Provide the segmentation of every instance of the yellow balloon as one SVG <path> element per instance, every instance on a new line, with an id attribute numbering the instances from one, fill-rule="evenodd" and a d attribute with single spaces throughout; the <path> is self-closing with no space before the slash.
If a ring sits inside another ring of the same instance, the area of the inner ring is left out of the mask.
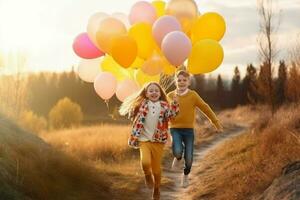
<path id="1" fill-rule="evenodd" d="M 156 11 L 157 16 L 160 17 L 164 15 L 165 15 L 165 9 L 166 3 L 164 1 L 160 0 L 156 0 L 152 2 L 152 4 L 154 7 Z"/>
<path id="2" fill-rule="evenodd" d="M 126 34 L 127 32 L 125 25 L 119 20 L 115 18 L 111 17 L 109 17 L 104 19 L 100 22 L 96 36 L 97 42 L 100 48 L 106 53 L 111 53 L 112 43 L 113 42 L 112 40 L 116 37 Z"/>
<path id="3" fill-rule="evenodd" d="M 210 72 L 214 70 L 222 63 L 224 55 L 223 49 L 222 47 L 217 41 L 209 39 L 204 39 L 206 40 L 201 40 L 196 43 L 192 48 L 191 54 L 190 55 L 188 59 L 188 71 L 193 74 L 199 74 L 206 73 Z"/>
<path id="4" fill-rule="evenodd" d="M 145 84 L 149 82 L 153 82 L 152 81 L 159 83 L 160 77 L 160 75 L 152 76 L 150 76 L 146 74 L 140 69 L 138 69 L 137 71 L 136 69 L 135 75 L 135 79 L 138 84 L 142 87 Z"/>
<path id="5" fill-rule="evenodd" d="M 129 77 L 130 77 L 130 73 L 125 69 L 122 67 L 117 63 L 115 61 L 110 55 L 105 55 L 105 56 L 101 64 L 101 67 L 102 71 L 106 71 L 111 73 L 115 76 L 118 81 L 121 81 Z"/>
<path id="6" fill-rule="evenodd" d="M 219 41 L 222 39 L 226 30 L 226 26 L 225 21 L 223 17 L 217 13 L 213 12 L 208 12 L 199 17 L 194 24 L 192 28 L 192 33 L 191 35 L 193 44 L 194 43 L 203 39 L 211 39 Z"/>
<path id="7" fill-rule="evenodd" d="M 136 23 L 130 28 L 129 32 L 129 36 L 130 36 L 135 39 L 136 42 L 138 47 L 138 56 L 144 59 L 145 59 L 149 58 L 152 54 L 153 51 L 156 47 L 157 46 L 154 39 L 152 35 L 152 28 L 150 24 L 146 23 Z"/>
<path id="8" fill-rule="evenodd" d="M 124 36 L 120 36 L 113 39 L 111 53 L 112 56 L 117 63 L 126 68 L 131 66 L 135 60 L 137 56 L 137 45 L 134 39 L 129 36 L 125 35 Z"/>
<path id="9" fill-rule="evenodd" d="M 136 57 L 135 61 L 131 64 L 130 68 L 136 69 L 141 68 L 142 65 L 144 64 L 145 60 L 139 57 Z"/>
<path id="10" fill-rule="evenodd" d="M 177 68 L 173 66 L 167 62 L 166 61 L 164 65 L 163 72 L 164 74 L 171 75 L 175 73 Z"/>

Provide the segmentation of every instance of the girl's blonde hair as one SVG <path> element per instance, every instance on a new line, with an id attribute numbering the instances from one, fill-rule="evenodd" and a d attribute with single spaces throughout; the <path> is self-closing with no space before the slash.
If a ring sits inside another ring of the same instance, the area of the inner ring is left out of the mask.
<path id="1" fill-rule="evenodd" d="M 159 89 L 161 94 L 159 100 L 167 101 L 167 97 L 165 92 L 161 86 L 158 83 L 154 82 L 150 82 L 146 84 L 145 84 L 142 89 L 138 92 L 126 98 L 124 102 L 122 104 L 119 110 L 119 113 L 124 116 L 128 114 L 130 118 L 134 118 L 136 115 L 142 102 L 146 99 L 147 99 L 146 95 L 147 89 L 148 89 L 150 85 L 156 85 Z"/>

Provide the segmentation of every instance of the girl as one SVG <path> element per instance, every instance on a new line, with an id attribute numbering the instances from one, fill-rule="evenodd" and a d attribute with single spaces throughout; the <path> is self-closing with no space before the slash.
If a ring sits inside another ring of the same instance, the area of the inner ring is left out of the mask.
<path id="1" fill-rule="evenodd" d="M 163 152 L 164 143 L 166 143 L 168 136 L 168 123 L 169 119 L 176 116 L 179 110 L 179 106 L 177 102 L 177 97 L 175 94 L 172 103 L 168 105 L 166 94 L 159 84 L 154 82 L 150 82 L 142 88 L 138 94 L 125 100 L 121 106 L 119 114 L 124 115 L 128 114 L 133 121 L 132 132 L 128 142 L 129 146 L 140 149 L 141 166 L 145 175 L 145 182 L 148 188 L 153 188 L 153 199 L 158 200 L 160 197 L 161 169 L 161 160 Z"/>

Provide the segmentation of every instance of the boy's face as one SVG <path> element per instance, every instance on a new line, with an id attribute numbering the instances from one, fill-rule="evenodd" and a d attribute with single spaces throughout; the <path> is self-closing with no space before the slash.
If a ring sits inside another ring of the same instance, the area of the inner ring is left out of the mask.
<path id="1" fill-rule="evenodd" d="M 158 101 L 161 95 L 160 90 L 158 86 L 154 84 L 150 84 L 152 85 L 149 85 L 146 91 L 146 97 L 153 102 L 154 102 Z"/>
<path id="2" fill-rule="evenodd" d="M 181 91 L 185 91 L 189 86 L 190 84 L 190 78 L 188 77 L 182 76 L 184 75 L 179 75 L 176 79 L 176 85 L 177 89 Z"/>

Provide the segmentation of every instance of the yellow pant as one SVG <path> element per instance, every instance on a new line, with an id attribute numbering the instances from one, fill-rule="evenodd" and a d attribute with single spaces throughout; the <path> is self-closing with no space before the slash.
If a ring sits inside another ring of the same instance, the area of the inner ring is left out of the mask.
<path id="1" fill-rule="evenodd" d="M 163 154 L 164 143 L 152 142 L 140 142 L 140 151 L 141 165 L 145 175 L 148 175 L 152 174 L 154 178 L 154 185 L 155 187 L 159 187 L 161 182 L 161 161 Z"/>

